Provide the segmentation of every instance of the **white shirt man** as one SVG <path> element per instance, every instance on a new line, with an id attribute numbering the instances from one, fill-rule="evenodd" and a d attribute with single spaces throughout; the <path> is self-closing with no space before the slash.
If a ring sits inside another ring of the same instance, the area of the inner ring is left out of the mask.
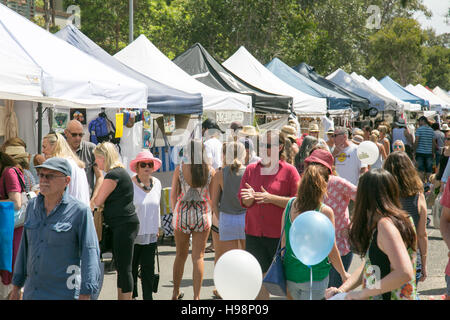
<path id="1" fill-rule="evenodd" d="M 359 159 L 357 155 L 357 146 L 348 140 L 348 134 L 346 129 L 337 127 L 335 131 L 335 149 L 333 155 L 335 159 L 335 163 L 336 171 L 340 177 L 344 178 L 349 181 L 355 185 L 358 185 L 359 175 L 367 171 L 367 165 L 362 163 Z"/>

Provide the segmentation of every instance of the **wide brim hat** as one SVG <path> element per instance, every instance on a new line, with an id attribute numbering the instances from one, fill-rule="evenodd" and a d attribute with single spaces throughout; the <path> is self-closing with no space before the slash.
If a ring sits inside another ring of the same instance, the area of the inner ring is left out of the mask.
<path id="1" fill-rule="evenodd" d="M 332 155 L 329 151 L 322 149 L 315 149 L 304 161 L 305 165 L 312 163 L 319 163 L 323 165 L 329 169 L 331 174 L 333 171 L 332 167 L 334 163 L 334 159 Z"/>
<path id="2" fill-rule="evenodd" d="M 450 130 L 450 129 L 448 125 L 447 124 L 443 124 L 441 128 L 441 131 L 445 131 L 443 132 L 448 131 Z"/>
<path id="3" fill-rule="evenodd" d="M 136 173 L 136 167 L 139 162 L 153 161 L 154 166 L 153 167 L 154 171 L 156 171 L 160 168 L 162 164 L 161 160 L 153 156 L 153 155 L 150 151 L 146 150 L 139 152 L 135 159 L 132 160 L 129 165 L 131 171 Z"/>
<path id="4" fill-rule="evenodd" d="M 400 119 L 394 123 L 396 124 L 396 125 L 400 127 L 406 127 L 406 123 L 404 119 Z"/>
<path id="5" fill-rule="evenodd" d="M 319 127 L 317 124 L 311 124 L 309 127 L 309 132 L 320 132 Z"/>
<path id="6" fill-rule="evenodd" d="M 257 136 L 259 133 L 257 129 L 253 126 L 249 125 L 245 125 L 238 133 L 238 135 L 243 136 Z"/>
<path id="7" fill-rule="evenodd" d="M 283 132 L 286 136 L 288 138 L 295 140 L 297 139 L 296 133 L 296 129 L 292 126 L 288 125 L 286 125 L 282 127 L 281 132 Z"/>

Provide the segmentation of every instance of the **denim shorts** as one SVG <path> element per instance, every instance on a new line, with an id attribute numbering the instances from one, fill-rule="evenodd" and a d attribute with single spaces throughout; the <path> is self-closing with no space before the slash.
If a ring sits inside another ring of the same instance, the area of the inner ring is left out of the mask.
<path id="1" fill-rule="evenodd" d="M 220 240 L 222 241 L 241 240 L 245 240 L 245 219 L 246 213 L 235 215 L 237 214 L 228 214 L 220 211 L 219 226 L 219 232 Z"/>
<path id="2" fill-rule="evenodd" d="M 418 165 L 418 171 L 421 172 L 432 173 L 433 165 L 433 155 L 431 154 L 426 154 L 416 153 L 416 157 L 415 158 Z"/>
<path id="3" fill-rule="evenodd" d="M 310 282 L 297 283 L 287 280 L 287 288 L 290 294 L 294 300 L 310 300 L 310 294 L 311 286 Z M 324 299 L 325 293 L 326 288 L 327 290 L 329 279 L 329 275 L 326 278 L 320 281 L 312 281 L 312 300 L 320 300 Z"/>

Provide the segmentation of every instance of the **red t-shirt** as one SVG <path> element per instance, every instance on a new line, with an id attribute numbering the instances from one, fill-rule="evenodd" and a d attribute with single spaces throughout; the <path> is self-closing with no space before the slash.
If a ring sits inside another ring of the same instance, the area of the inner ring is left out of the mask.
<path id="1" fill-rule="evenodd" d="M 13 192 L 18 192 L 20 193 L 26 190 L 22 190 L 21 185 L 19 181 L 19 179 L 15 171 L 18 173 L 22 180 L 23 181 L 24 181 L 24 177 L 22 172 L 19 169 L 11 167 L 6 167 L 8 168 L 5 168 L 0 179 L 0 199 L 4 200 L 8 198 L 8 193 Z M 5 188 L 6 186 L 6 190 L 5 192 Z"/>
<path id="2" fill-rule="evenodd" d="M 444 192 L 442 195 L 441 199 L 440 204 L 445 207 L 450 208 L 450 182 L 446 183 L 446 184 Z M 449 276 L 450 276 L 450 258 L 447 265 L 447 266 L 445 270 L 445 274 Z"/>
<path id="3" fill-rule="evenodd" d="M 300 177 L 295 167 L 285 162 L 280 160 L 278 172 L 273 175 L 261 175 L 262 166 L 260 161 L 256 163 L 250 164 L 247 167 L 242 178 L 238 195 L 241 205 L 245 208 L 242 202 L 241 195 L 241 189 L 247 188 L 245 184 L 248 183 L 257 192 L 262 192 L 261 185 L 268 193 L 280 196 L 289 197 L 293 197 L 297 195 L 298 185 L 300 181 Z M 281 220 L 284 209 L 272 204 L 257 204 L 256 201 L 247 209 L 245 220 L 245 233 L 253 236 L 273 238 L 279 238 L 281 233 Z"/>

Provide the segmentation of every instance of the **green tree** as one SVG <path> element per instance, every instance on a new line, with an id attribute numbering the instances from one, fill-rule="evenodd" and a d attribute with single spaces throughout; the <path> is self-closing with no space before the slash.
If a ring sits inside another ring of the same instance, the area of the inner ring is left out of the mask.
<path id="1" fill-rule="evenodd" d="M 417 83 L 423 80 L 421 74 L 423 63 L 425 61 L 424 44 L 427 39 L 427 34 L 421 28 L 418 22 L 414 19 L 402 18 L 395 18 L 392 23 L 386 26 L 370 37 L 370 50 L 368 70 L 368 74 L 372 75 L 378 78 L 388 75 L 405 87 L 408 83 Z"/>

